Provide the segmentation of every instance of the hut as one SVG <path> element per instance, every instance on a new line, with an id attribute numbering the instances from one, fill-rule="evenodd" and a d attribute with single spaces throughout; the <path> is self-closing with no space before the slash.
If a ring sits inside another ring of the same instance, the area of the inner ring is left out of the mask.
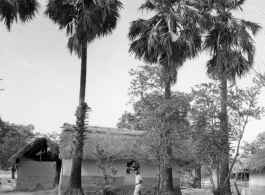
<path id="1" fill-rule="evenodd" d="M 239 158 L 234 165 L 232 171 L 232 176 L 231 174 L 232 179 L 243 181 L 248 181 L 249 179 L 249 171 L 246 167 L 246 163 L 247 159 L 245 158 Z"/>
<path id="2" fill-rule="evenodd" d="M 130 167 L 135 165 L 134 158 L 134 151 L 137 150 L 143 152 L 144 148 L 137 144 L 137 138 L 142 135 L 143 135 L 144 131 L 140 131 L 132 130 L 109 128 L 89 126 L 85 134 L 86 139 L 84 140 L 82 168 L 82 188 L 86 191 L 93 191 L 97 189 L 96 183 L 96 179 L 102 176 L 96 164 L 96 160 L 93 154 L 96 146 L 98 146 L 100 150 L 104 150 L 103 157 L 106 158 L 110 156 L 114 156 L 116 160 L 112 164 L 117 168 L 116 180 L 112 186 L 112 188 L 134 188 L 135 184 L 135 176 Z M 71 155 L 72 153 L 73 126 L 66 123 L 63 127 L 63 131 L 61 136 L 60 149 L 60 157 L 62 160 L 62 167 L 59 187 L 60 193 L 64 192 L 68 187 L 70 178 L 72 163 Z M 144 185 L 151 185 L 155 184 L 155 181 L 157 170 L 150 165 L 152 164 L 136 162 L 137 166 L 144 181 Z M 173 173 L 173 179 L 174 187 L 179 188 L 180 182 L 179 176 L 177 173 Z"/>
<path id="3" fill-rule="evenodd" d="M 16 164 L 18 172 L 17 175 L 17 181 L 16 185 L 15 190 L 20 191 L 33 191 L 42 189 L 45 190 L 53 189 L 59 182 L 59 178 L 61 166 L 61 161 L 59 158 L 59 147 L 57 143 L 47 138 L 41 137 L 43 138 L 37 138 L 33 141 L 26 145 L 20 150 L 13 155 L 9 160 L 10 161 Z"/>
<path id="4" fill-rule="evenodd" d="M 249 187 L 253 192 L 253 190 L 260 191 L 263 193 L 261 194 L 265 194 L 265 149 L 263 149 L 249 157 L 246 162 L 246 168 L 250 169 L 249 170 Z"/>

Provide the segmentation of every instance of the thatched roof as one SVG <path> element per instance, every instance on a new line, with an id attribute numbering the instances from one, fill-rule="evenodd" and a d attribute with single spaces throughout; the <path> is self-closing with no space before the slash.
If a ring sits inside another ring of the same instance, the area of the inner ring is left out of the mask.
<path id="1" fill-rule="evenodd" d="M 39 138 L 37 138 L 33 141 L 24 146 L 24 147 L 15 153 L 9 160 L 9 161 L 13 161 L 21 157 L 26 153 L 32 150 L 34 150 L 40 146 L 44 143 L 50 148 L 50 152 L 53 154 L 59 155 L 59 145 L 55 142 L 47 138 L 43 137 Z"/>
<path id="2" fill-rule="evenodd" d="M 250 157 L 248 158 L 246 163 L 246 167 L 252 171 L 260 171 L 265 168 L 265 149 L 263 149 L 258 152 L 254 154 Z"/>
<path id="3" fill-rule="evenodd" d="M 83 155 L 83 159 L 95 159 L 93 153 L 97 145 L 99 146 L 99 149 L 104 150 L 103 156 L 106 157 L 110 156 L 114 156 L 119 159 L 129 159 L 132 155 L 132 151 L 138 150 L 142 149 L 136 143 L 137 138 L 145 132 L 141 131 L 122 129 L 108 128 L 104 127 L 88 126 L 87 131 L 86 129 L 85 135 L 86 139 L 84 140 Z M 70 159 L 72 156 L 72 144 L 73 138 L 74 126 L 69 124 L 63 124 L 63 131 L 61 136 L 60 147 L 60 159 Z"/>
<path id="4" fill-rule="evenodd" d="M 234 163 L 233 170 L 231 171 L 236 172 L 242 172 L 247 169 L 246 167 L 246 163 L 247 159 L 245 158 L 240 158 L 238 159 L 237 160 L 235 164 Z"/>

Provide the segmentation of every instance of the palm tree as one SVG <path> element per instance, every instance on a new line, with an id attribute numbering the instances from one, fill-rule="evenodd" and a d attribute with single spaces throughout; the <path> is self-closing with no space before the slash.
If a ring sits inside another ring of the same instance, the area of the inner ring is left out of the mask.
<path id="1" fill-rule="evenodd" d="M 171 99 L 171 85 L 176 83 L 177 72 L 187 59 L 196 57 L 201 48 L 201 41 L 200 30 L 198 27 L 197 16 L 198 10 L 194 7 L 197 7 L 197 3 L 192 0 L 185 1 L 181 0 L 163 1 L 165 0 L 148 0 L 138 9 L 156 12 L 154 16 L 148 20 L 140 19 L 132 22 L 129 30 L 128 37 L 131 42 L 129 52 L 134 54 L 137 59 L 142 60 L 148 64 L 153 64 L 158 63 L 163 67 L 163 71 L 165 87 L 165 99 Z M 172 148 L 170 143 L 169 143 L 167 152 L 169 159 L 165 169 L 165 182 L 164 191 L 173 191 L 172 170 Z M 169 138 L 171 129 L 165 133 Z"/>
<path id="2" fill-rule="evenodd" d="M 230 149 L 229 142 L 229 131 L 228 124 L 229 124 L 227 112 L 227 81 L 235 82 L 237 77 L 240 78 L 250 71 L 251 67 L 253 66 L 255 50 L 254 42 L 250 34 L 256 35 L 261 28 L 258 24 L 251 22 L 235 18 L 232 16 L 232 12 L 240 9 L 245 0 L 232 1 L 222 0 L 209 1 L 205 0 L 203 7 L 209 12 L 214 13 L 212 16 L 212 26 L 206 36 L 204 44 L 204 49 L 209 52 L 211 58 L 207 63 L 207 74 L 212 78 L 219 80 L 221 83 L 221 102 L 220 125 L 222 133 L 223 133 L 222 144 L 224 151 L 224 156 L 221 163 L 220 171 L 220 178 L 221 184 L 220 189 L 222 194 L 231 194 L 230 186 L 228 177 L 229 169 L 229 153 Z"/>
<path id="3" fill-rule="evenodd" d="M 87 45 L 97 38 L 111 34 L 116 27 L 118 20 L 120 17 L 119 11 L 123 6 L 119 0 L 49 0 L 46 9 L 45 13 L 54 23 L 59 25 L 59 29 L 66 29 L 67 35 L 71 35 L 68 41 L 68 47 L 71 53 L 76 52 L 81 59 L 81 75 L 80 82 L 79 105 L 76 115 L 77 118 L 75 132 L 74 131 L 75 138 L 73 142 L 73 151 L 72 156 L 73 160 L 70 180 L 68 189 L 64 194 L 74 195 L 77 194 L 84 194 L 81 185 L 81 169 L 82 163 L 83 145 L 86 113 L 90 108 L 86 105 L 85 100 L 86 73 L 87 61 Z"/>
<path id="4" fill-rule="evenodd" d="M 38 9 L 40 8 L 40 4 L 35 0 L 0 0 L 0 19 L 1 23 L 3 21 L 9 32 L 11 29 L 11 27 L 14 21 L 18 22 L 17 21 L 18 19 L 23 23 L 27 22 L 35 17 L 35 14 L 38 13 Z"/>

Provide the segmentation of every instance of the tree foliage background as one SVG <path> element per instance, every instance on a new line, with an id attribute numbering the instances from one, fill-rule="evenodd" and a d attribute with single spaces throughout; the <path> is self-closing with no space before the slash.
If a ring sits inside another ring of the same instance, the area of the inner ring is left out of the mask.
<path id="1" fill-rule="evenodd" d="M 56 132 L 48 133 L 44 133 L 34 132 L 34 126 L 30 124 L 31 125 L 23 125 L 19 124 L 19 125 L 13 123 L 5 122 L 0 118 L 0 170 L 7 170 L 11 167 L 12 163 L 8 161 L 8 159 L 27 144 L 33 140 L 38 137 L 45 137 L 50 139 L 58 143 L 60 134 Z"/>

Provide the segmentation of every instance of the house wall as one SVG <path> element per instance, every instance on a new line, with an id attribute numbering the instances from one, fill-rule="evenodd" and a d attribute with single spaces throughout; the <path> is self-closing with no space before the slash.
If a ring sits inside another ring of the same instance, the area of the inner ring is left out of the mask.
<path id="1" fill-rule="evenodd" d="M 251 171 L 249 174 L 249 188 L 256 189 L 263 189 L 265 193 L 265 169 L 261 170 L 263 171 Z"/>
<path id="2" fill-rule="evenodd" d="M 93 183 L 97 180 L 96 179 L 103 175 L 102 174 L 102 173 L 98 171 L 98 168 L 95 160 L 85 159 L 82 163 L 82 187 L 84 191 L 92 191 L 96 189 L 98 187 Z M 116 178 L 116 182 L 111 186 L 114 188 L 126 186 L 130 185 L 134 188 L 134 180 L 135 176 L 130 175 L 126 175 L 126 172 L 127 160 L 119 160 L 112 164 L 117 168 L 118 172 L 115 176 Z M 62 165 L 61 178 L 59 186 L 60 190 L 61 193 L 65 191 L 67 188 L 69 183 L 71 171 L 72 164 L 72 160 L 70 159 L 63 159 L 62 161 Z M 150 166 L 146 164 L 141 164 L 140 167 L 140 173 L 144 181 L 143 185 L 148 185 L 155 184 L 154 178 L 156 178 L 156 170 L 154 169 Z M 180 182 L 179 175 L 175 174 L 173 174 L 173 182 L 175 187 L 179 188 Z"/>
<path id="3" fill-rule="evenodd" d="M 37 189 L 42 189 L 46 190 L 53 189 L 56 185 L 58 174 L 56 170 L 56 162 L 43 162 L 26 160 L 21 160 L 19 164 L 17 177 L 17 181 L 15 190 L 22 191 L 31 191 Z"/>

